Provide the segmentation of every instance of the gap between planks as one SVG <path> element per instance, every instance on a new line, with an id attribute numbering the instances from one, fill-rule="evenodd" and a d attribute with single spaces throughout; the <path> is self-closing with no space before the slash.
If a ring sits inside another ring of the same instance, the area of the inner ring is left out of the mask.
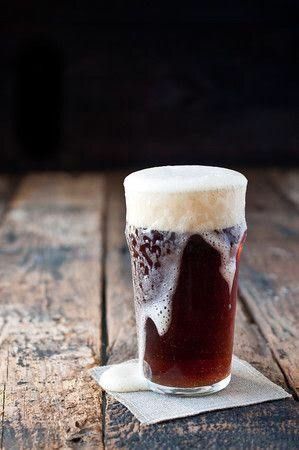
<path id="1" fill-rule="evenodd" d="M 106 302 L 106 268 L 107 260 L 106 262 L 107 254 L 107 222 L 109 199 L 109 194 L 107 186 L 107 173 L 104 179 L 104 194 L 103 209 L 102 232 L 102 253 L 101 264 L 102 268 L 101 293 L 101 306 L 102 304 L 101 313 L 102 320 L 101 333 L 101 365 L 105 365 L 107 361 L 107 352 L 108 342 L 107 325 Z M 106 423 L 105 419 L 106 411 L 106 392 L 102 390 L 101 398 L 102 430 L 102 445 L 105 449 L 105 441 Z"/>

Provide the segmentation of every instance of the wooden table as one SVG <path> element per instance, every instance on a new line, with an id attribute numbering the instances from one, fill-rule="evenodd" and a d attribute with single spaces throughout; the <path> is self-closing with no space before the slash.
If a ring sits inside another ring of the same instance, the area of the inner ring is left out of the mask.
<path id="1" fill-rule="evenodd" d="M 37 174 L 20 177 L 0 176 L 0 210 L 1 218 L 0 241 L 0 318 L 1 406 L 2 417 L 0 439 L 4 449 L 31 448 L 109 448 L 146 449 L 241 448 L 288 449 L 297 447 L 295 422 L 297 401 L 290 399 L 202 414 L 194 417 L 148 426 L 142 425 L 120 404 L 104 394 L 90 377 L 87 370 L 97 364 L 121 361 L 135 355 L 136 344 L 129 260 L 124 237 L 124 207 L 121 175 L 108 173 L 87 175 Z M 273 381 L 283 386 L 296 396 L 299 380 L 296 370 L 296 329 L 298 313 L 299 279 L 299 170 L 281 171 L 273 169 L 246 171 L 249 181 L 247 217 L 249 230 L 247 244 L 243 255 L 234 353 L 248 361 Z"/>

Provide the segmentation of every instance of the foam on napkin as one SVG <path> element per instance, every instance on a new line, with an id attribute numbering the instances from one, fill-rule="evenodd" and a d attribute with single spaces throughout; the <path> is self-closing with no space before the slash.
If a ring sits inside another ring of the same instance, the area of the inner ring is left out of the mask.
<path id="1" fill-rule="evenodd" d="M 146 380 L 140 372 L 140 367 L 137 361 L 133 360 L 114 365 L 109 368 L 100 376 L 99 383 L 102 388 L 107 391 L 118 392 L 130 392 L 143 391 L 148 390 L 148 386 Z"/>

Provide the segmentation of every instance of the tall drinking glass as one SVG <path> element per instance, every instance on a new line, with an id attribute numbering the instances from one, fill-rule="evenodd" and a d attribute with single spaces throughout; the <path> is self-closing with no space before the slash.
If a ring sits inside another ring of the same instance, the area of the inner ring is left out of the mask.
<path id="1" fill-rule="evenodd" d="M 124 181 L 127 211 L 126 236 L 131 257 L 140 367 L 151 389 L 158 392 L 185 395 L 198 395 L 216 392 L 226 387 L 230 381 L 235 317 L 239 259 L 246 234 L 245 210 L 246 178 L 240 173 L 225 168 L 200 166 L 166 166 L 142 170 L 129 175 Z"/>

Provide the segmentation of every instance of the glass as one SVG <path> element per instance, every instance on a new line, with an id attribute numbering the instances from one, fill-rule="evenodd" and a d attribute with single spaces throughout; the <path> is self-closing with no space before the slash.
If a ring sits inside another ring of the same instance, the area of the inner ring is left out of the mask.
<path id="1" fill-rule="evenodd" d="M 213 171 L 201 166 L 174 166 L 169 174 L 166 168 L 155 168 L 137 172 L 128 177 L 125 182 L 127 205 L 126 236 L 131 257 L 139 353 L 140 367 L 152 390 L 162 393 L 185 395 L 204 395 L 218 391 L 226 387 L 230 381 L 239 265 L 240 256 L 246 234 L 246 224 L 244 215 L 246 180 L 240 173 L 218 168 L 220 181 Z M 194 179 L 193 185 L 185 187 L 189 172 Z M 172 177 L 176 171 L 180 175 L 174 190 Z M 210 181 L 200 182 L 202 171 Z M 231 172 L 236 175 L 236 180 L 230 180 Z M 161 178 L 156 179 L 157 173 L 162 172 Z"/>

